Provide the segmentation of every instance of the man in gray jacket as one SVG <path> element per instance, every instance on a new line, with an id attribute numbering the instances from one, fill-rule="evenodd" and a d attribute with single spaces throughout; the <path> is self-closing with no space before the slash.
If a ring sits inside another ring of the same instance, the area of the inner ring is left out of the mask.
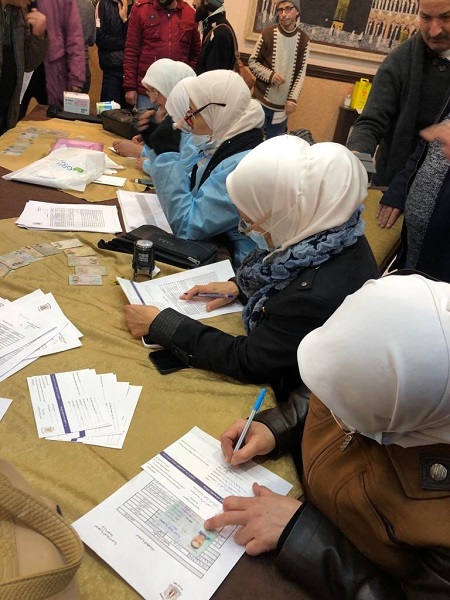
<path id="1" fill-rule="evenodd" d="M 395 174 L 404 168 L 407 159 L 414 149 L 419 139 L 419 131 L 434 122 L 450 92 L 450 0 L 419 0 L 420 32 L 406 41 L 388 55 L 378 70 L 366 106 L 357 121 L 346 145 L 350 150 L 374 154 L 379 143 L 376 158 L 376 176 L 372 179 L 375 185 L 388 186 Z"/>
<path id="2" fill-rule="evenodd" d="M 0 24 L 0 134 L 15 126 L 19 117 L 20 97 L 24 72 L 33 70 L 42 63 L 47 52 L 48 42 L 46 35 L 46 17 L 36 9 L 27 12 L 29 0 L 1 0 Z"/>

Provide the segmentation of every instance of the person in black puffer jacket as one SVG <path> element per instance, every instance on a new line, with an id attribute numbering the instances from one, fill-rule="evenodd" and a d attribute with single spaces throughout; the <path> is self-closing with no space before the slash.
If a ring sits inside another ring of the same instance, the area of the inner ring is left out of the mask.
<path id="1" fill-rule="evenodd" d="M 105 101 L 113 100 L 119 103 L 122 107 L 126 107 L 125 96 L 123 88 L 123 66 L 124 50 L 129 16 L 134 0 L 100 0 L 96 8 L 96 19 L 97 23 L 96 44 L 98 48 L 99 64 L 103 72 L 103 79 L 100 100 Z"/>

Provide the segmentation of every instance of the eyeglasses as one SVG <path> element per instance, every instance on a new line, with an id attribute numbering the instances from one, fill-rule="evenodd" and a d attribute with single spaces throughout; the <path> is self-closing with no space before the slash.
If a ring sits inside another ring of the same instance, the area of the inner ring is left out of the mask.
<path id="1" fill-rule="evenodd" d="M 253 228 L 260 226 L 264 222 L 271 216 L 272 212 L 270 211 L 261 218 L 256 221 L 252 221 L 246 220 L 242 217 L 240 219 L 238 225 L 238 232 L 241 233 L 246 234 L 255 229 Z"/>
<path id="2" fill-rule="evenodd" d="M 295 8 L 292 4 L 291 6 L 281 8 L 277 8 L 276 12 L 277 14 L 281 14 L 285 13 L 288 14 Z"/>
<path id="3" fill-rule="evenodd" d="M 183 119 L 187 124 L 190 128 L 192 128 L 194 124 L 195 116 L 202 112 L 205 109 L 209 106 L 213 105 L 214 106 L 219 106 L 224 107 L 227 105 L 224 103 L 211 102 L 193 111 L 190 109 L 186 112 Z"/>

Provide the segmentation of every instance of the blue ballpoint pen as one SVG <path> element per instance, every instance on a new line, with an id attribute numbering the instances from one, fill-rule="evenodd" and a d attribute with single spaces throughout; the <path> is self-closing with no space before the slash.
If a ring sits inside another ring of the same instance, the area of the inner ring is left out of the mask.
<path id="1" fill-rule="evenodd" d="M 210 293 L 198 293 L 194 295 L 197 297 L 202 297 L 221 298 L 227 298 L 231 299 L 235 296 L 232 294 L 214 293 L 212 292 Z"/>
<path id="2" fill-rule="evenodd" d="M 265 399 L 266 393 L 266 389 L 262 389 L 257 398 L 255 402 L 246 424 L 234 448 L 233 453 L 237 452 L 240 448 L 245 439 L 245 437 L 248 431 L 255 416 L 260 409 Z"/>

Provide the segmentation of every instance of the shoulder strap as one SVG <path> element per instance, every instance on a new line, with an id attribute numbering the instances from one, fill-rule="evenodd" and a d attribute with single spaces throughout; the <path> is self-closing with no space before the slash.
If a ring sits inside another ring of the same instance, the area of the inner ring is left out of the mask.
<path id="1" fill-rule="evenodd" d="M 258 128 L 257 128 L 241 133 L 233 137 L 221 144 L 211 158 L 202 175 L 198 188 L 199 189 L 207 179 L 211 173 L 223 160 L 243 151 L 253 149 L 263 141 L 262 129 Z M 191 190 L 194 188 L 196 180 L 196 176 L 198 168 L 197 163 L 193 169 L 191 175 Z"/>
<path id="2" fill-rule="evenodd" d="M 37 498 L 14 486 L 6 476 L 0 473 L 0 517 L 8 516 L 18 520 L 39 533 L 52 542 L 65 558 L 66 564 L 53 570 L 10 580 L 0 584 L 0 597 L 4 600 L 23 598 L 38 600 L 50 597 L 64 590 L 70 583 L 80 565 L 83 553 L 83 546 L 76 533 L 68 523 L 52 509 Z"/>
<path id="3" fill-rule="evenodd" d="M 234 31 L 232 27 L 227 23 L 219 23 L 210 31 L 208 35 L 209 35 L 216 29 L 221 26 L 223 26 L 227 28 L 231 33 L 233 38 L 234 50 L 234 55 L 236 59 L 236 61 L 240 61 L 240 52 L 239 52 L 237 39 Z"/>

